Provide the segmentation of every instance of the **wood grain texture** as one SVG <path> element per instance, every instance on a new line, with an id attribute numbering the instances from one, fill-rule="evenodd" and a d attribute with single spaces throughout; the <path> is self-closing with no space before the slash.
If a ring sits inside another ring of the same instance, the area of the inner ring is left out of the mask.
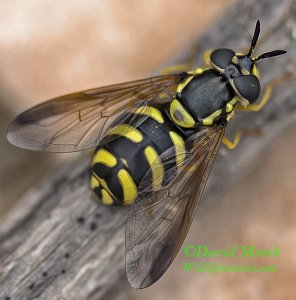
<path id="1" fill-rule="evenodd" d="M 28 193 L 0 223 L 0 299 L 51 299 L 111 299 L 129 287 L 125 277 L 124 264 L 124 231 L 128 208 L 99 207 L 92 197 L 88 184 L 89 172 L 89 158 L 84 154 L 80 159 L 64 167 L 58 172 L 50 176 L 36 188 Z M 248 47 L 249 39 L 244 27 L 252 33 L 256 19 L 261 19 L 262 31 L 258 53 L 268 50 L 283 49 L 288 50 L 288 55 L 259 63 L 263 85 L 282 74 L 295 72 L 296 44 L 295 40 L 296 30 L 295 18 L 296 14 L 296 3 L 292 0 L 277 1 L 273 0 L 261 0 L 237 1 L 232 9 L 215 24 L 200 38 L 186 45 L 185 50 L 176 57 L 171 59 L 172 63 L 192 61 L 196 65 L 200 65 L 203 51 L 208 48 L 229 47 L 236 50 Z M 228 131 L 230 135 L 238 128 L 260 128 L 263 134 L 260 139 L 245 139 L 238 148 L 231 152 L 221 149 L 212 175 L 209 181 L 206 198 L 215 197 L 231 184 L 242 178 L 250 166 L 249 162 L 252 157 L 261 153 L 265 146 L 269 143 L 287 126 L 296 119 L 295 77 L 284 82 L 274 91 L 270 102 L 260 113 L 241 113 L 231 125 Z M 233 163 L 229 166 L 230 158 Z"/>

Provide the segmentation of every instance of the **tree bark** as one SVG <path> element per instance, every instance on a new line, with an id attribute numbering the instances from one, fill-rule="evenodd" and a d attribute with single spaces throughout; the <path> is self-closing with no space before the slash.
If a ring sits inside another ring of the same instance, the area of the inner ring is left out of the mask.
<path id="1" fill-rule="evenodd" d="M 0 299 L 72 299 L 109 299 L 129 288 L 124 272 L 124 236 L 125 224 L 129 209 L 125 207 L 105 207 L 98 205 L 92 197 L 89 185 L 89 164 L 90 158 L 83 154 L 80 159 L 64 167 L 58 172 L 50 176 L 27 194 L 0 222 L 0 257 L 1 261 L 0 278 Z M 178 56 L 170 60 L 173 64 L 191 61 L 196 67 L 202 63 L 202 53 L 208 48 L 228 47 L 236 50 L 248 48 L 250 43 L 244 28 L 248 28 L 249 32 L 253 33 L 255 21 L 259 18 L 263 27 L 257 53 L 277 49 L 287 49 L 288 54 L 279 58 L 267 60 L 260 62 L 261 80 L 263 86 L 284 74 L 288 75 L 296 73 L 296 3 L 292 0 L 266 0 L 260 1 L 250 0 L 248 1 L 237 1 L 229 11 L 201 37 L 188 44 Z M 262 134 L 261 138 L 245 138 L 237 149 L 231 152 L 221 148 L 208 184 L 207 192 L 204 198 L 213 198 L 235 182 L 243 178 L 252 168 L 250 162 L 255 156 L 259 157 L 266 146 L 287 126 L 296 120 L 296 105 L 295 96 L 296 92 L 295 77 L 291 77 L 280 84 L 273 92 L 272 98 L 266 107 L 257 113 L 242 112 L 229 126 L 227 134 L 231 135 L 237 128 L 260 129 Z"/>

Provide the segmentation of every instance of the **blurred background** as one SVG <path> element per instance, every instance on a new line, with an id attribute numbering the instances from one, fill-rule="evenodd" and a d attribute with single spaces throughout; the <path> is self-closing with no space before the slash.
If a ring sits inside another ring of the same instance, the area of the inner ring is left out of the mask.
<path id="1" fill-rule="evenodd" d="M 125 1 L 111 0 L 64 1 L 46 0 L 1 1 L 0 6 L 0 169 L 0 217 L 7 213 L 26 191 L 63 164 L 74 158 L 76 154 L 59 154 L 37 153 L 15 148 L 7 143 L 5 134 L 8 123 L 20 112 L 49 98 L 80 90 L 147 77 L 182 49 L 190 39 L 200 34 L 233 4 L 233 0 L 186 0 L 181 3 L 177 0 Z M 204 273 L 183 273 L 183 264 L 186 260 L 181 250 L 173 265 L 159 282 L 148 289 L 141 291 L 129 289 L 121 299 L 150 299 L 152 294 L 154 300 L 163 299 L 233 299 L 238 297 L 242 299 L 296 299 L 295 283 L 296 273 L 295 237 L 296 231 L 295 177 L 296 163 L 295 159 L 296 133 L 295 124 L 287 129 L 265 151 L 265 155 L 255 162 L 253 170 L 241 183 L 234 186 L 216 202 L 201 206 L 187 238 L 186 243 L 203 244 L 211 248 L 226 248 L 236 245 L 255 245 L 259 248 L 270 249 L 278 245 L 281 251 L 281 257 L 257 260 L 258 264 L 275 264 L 278 269 L 276 273 L 267 274 L 243 273 L 209 275 Z M 228 259 L 218 258 L 220 264 L 244 264 L 244 259 Z"/>

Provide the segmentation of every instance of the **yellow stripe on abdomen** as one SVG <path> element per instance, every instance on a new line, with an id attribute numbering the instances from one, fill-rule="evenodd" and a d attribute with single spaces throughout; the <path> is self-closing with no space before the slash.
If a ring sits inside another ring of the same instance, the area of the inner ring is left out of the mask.
<path id="1" fill-rule="evenodd" d="M 109 137 L 111 135 L 117 135 L 122 136 L 130 140 L 135 143 L 139 143 L 143 140 L 143 136 L 140 131 L 133 127 L 129 125 L 125 124 L 121 124 L 116 127 L 109 133 L 108 132 Z"/>
<path id="2" fill-rule="evenodd" d="M 90 179 L 91 188 L 94 189 L 100 186 L 98 179 L 93 175 L 91 175 L 91 181 Z"/>
<path id="3" fill-rule="evenodd" d="M 162 163 L 157 153 L 152 146 L 148 146 L 144 151 L 145 156 L 148 163 L 151 169 L 152 175 L 152 181 L 153 189 L 155 190 L 160 187 L 163 181 L 164 172 L 164 168 Z"/>
<path id="4" fill-rule="evenodd" d="M 90 181 L 91 187 L 97 197 L 100 202 L 106 205 L 111 205 L 114 203 L 113 199 L 107 190 L 103 188 L 99 181 L 99 177 L 98 179 L 94 174 L 91 175 L 91 179 Z M 99 198 L 98 194 L 94 190 L 98 188 L 101 190 L 101 197 Z"/>
<path id="5" fill-rule="evenodd" d="M 135 199 L 137 194 L 137 188 L 132 178 L 129 173 L 124 169 L 122 169 L 118 171 L 118 178 L 120 183 L 122 187 L 123 193 L 123 203 L 124 205 L 128 205 L 134 202 Z"/>
<path id="6" fill-rule="evenodd" d="M 150 106 L 143 106 L 136 109 L 137 110 L 133 113 L 137 114 L 144 115 L 148 116 L 152 118 L 159 123 L 164 123 L 164 121 L 163 117 L 161 113 L 157 108 Z"/>
<path id="7" fill-rule="evenodd" d="M 112 154 L 108 151 L 104 149 L 99 149 L 95 154 L 92 161 L 92 165 L 96 164 L 97 163 L 101 163 L 109 167 L 113 167 L 117 164 L 117 160 L 113 154 Z"/>
<path id="8" fill-rule="evenodd" d="M 175 148 L 176 156 L 176 161 L 177 165 L 183 163 L 186 156 L 186 152 L 185 145 L 184 141 L 181 136 L 179 136 L 176 132 L 170 131 L 169 134 L 173 144 L 174 144 Z"/>
<path id="9" fill-rule="evenodd" d="M 113 204 L 113 200 L 109 193 L 104 189 L 101 190 L 102 196 L 102 202 L 106 205 L 111 205 Z"/>

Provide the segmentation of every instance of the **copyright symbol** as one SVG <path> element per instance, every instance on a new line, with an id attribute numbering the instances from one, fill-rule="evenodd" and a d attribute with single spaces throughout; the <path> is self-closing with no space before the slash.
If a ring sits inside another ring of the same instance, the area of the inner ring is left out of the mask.
<path id="1" fill-rule="evenodd" d="M 196 249 L 195 245 L 191 244 L 187 244 L 186 246 L 185 244 L 184 251 L 184 255 L 187 257 L 195 257 L 196 255 Z"/>

